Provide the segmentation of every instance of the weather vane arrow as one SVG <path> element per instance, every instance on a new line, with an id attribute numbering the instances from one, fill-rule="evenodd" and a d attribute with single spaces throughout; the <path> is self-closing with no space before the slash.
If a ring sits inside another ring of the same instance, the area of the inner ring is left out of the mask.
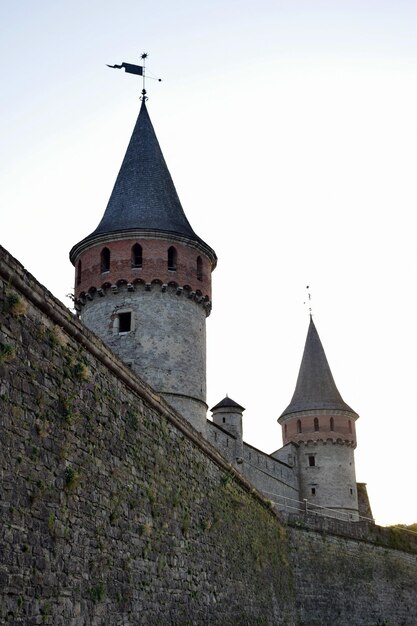
<path id="1" fill-rule="evenodd" d="M 142 96 L 146 101 L 145 76 L 145 61 L 148 56 L 148 53 L 144 53 L 140 56 L 143 61 L 143 65 L 137 65 L 124 62 L 118 66 L 118 64 L 112 65 L 107 64 L 106 63 L 107 67 L 119 69 L 124 69 L 126 73 L 129 73 L 141 76 L 143 77 L 143 83 Z M 162 79 L 150 76 L 151 79 L 161 82 Z"/>
<path id="2" fill-rule="evenodd" d="M 115 64 L 116 65 L 111 65 L 107 64 L 107 67 L 120 69 L 124 68 L 125 72 L 143 76 L 143 66 L 136 65 L 128 63 L 123 62 L 123 63 L 119 65 Z"/>

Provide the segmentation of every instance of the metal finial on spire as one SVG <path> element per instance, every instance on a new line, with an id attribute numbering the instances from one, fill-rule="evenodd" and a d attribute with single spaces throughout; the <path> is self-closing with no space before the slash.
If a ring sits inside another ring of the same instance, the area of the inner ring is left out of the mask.
<path id="1" fill-rule="evenodd" d="M 142 95 L 140 99 L 140 100 L 145 101 L 148 99 L 146 95 L 145 82 L 145 74 L 146 76 L 145 67 L 145 63 L 147 56 L 148 58 L 148 53 L 144 52 L 141 56 L 142 62 L 143 60 L 142 73 L 143 80 L 142 87 Z"/>
<path id="2" fill-rule="evenodd" d="M 312 316 L 311 297 L 311 296 L 309 284 L 308 286 L 307 284 L 306 288 L 308 296 L 309 311 L 310 319 Z M 305 301 L 304 304 L 307 304 L 307 301 Z"/>

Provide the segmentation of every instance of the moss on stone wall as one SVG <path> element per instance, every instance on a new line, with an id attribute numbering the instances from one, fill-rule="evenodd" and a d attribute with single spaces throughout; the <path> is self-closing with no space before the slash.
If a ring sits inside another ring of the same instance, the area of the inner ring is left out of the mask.
<path id="1" fill-rule="evenodd" d="M 225 463 L 217 464 L 186 433 L 173 426 L 167 406 L 163 415 L 126 385 L 61 326 L 26 301 L 26 307 L 19 317 L 3 311 L 0 330 L 1 340 L 13 346 L 14 358 L 0 365 L 1 387 L 2 476 L 1 541 L 3 558 L 0 567 L 3 594 L 0 604 L 0 623 L 117 624 L 122 619 L 141 624 L 234 624 L 293 623 L 293 590 L 285 531 L 269 507 L 237 482 Z M 100 341 L 90 338 L 100 350 Z"/>
<path id="2" fill-rule="evenodd" d="M 71 626 L 134 624 L 286 625 L 357 626 L 385 623 L 412 625 L 407 616 L 417 614 L 417 602 L 414 584 L 417 571 L 416 556 L 361 542 L 282 525 L 268 504 L 205 442 L 147 386 L 138 380 L 57 301 L 0 248 L 0 298 L 3 303 L 12 289 L 25 304 L 17 316 L 1 306 L 0 343 L 11 348 L 12 356 L 0 363 L 1 500 L 0 505 L 0 624 L 47 624 Z"/>

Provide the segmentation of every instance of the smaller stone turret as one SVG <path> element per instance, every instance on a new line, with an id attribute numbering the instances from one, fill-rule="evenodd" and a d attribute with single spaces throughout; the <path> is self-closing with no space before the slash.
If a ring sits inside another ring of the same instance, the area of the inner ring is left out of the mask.
<path id="1" fill-rule="evenodd" d="M 230 433 L 236 438 L 235 449 L 235 457 L 237 462 L 241 461 L 243 454 L 243 438 L 242 415 L 245 408 L 240 405 L 227 396 L 211 409 L 214 423 Z"/>
<path id="2" fill-rule="evenodd" d="M 214 423 L 220 426 L 225 430 L 229 431 L 236 437 L 242 439 L 242 414 L 245 408 L 240 405 L 227 396 L 211 409 Z"/>

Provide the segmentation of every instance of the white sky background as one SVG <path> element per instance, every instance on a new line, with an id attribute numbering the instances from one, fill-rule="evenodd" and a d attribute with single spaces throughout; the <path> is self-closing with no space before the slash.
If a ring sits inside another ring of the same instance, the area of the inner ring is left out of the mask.
<path id="1" fill-rule="evenodd" d="M 105 66 L 125 61 L 139 64 L 142 51 L 149 52 L 148 68 L 164 82 L 148 81 L 148 109 L 187 217 L 198 235 L 214 248 L 220 260 L 213 276 L 213 313 L 208 319 L 208 402 L 211 407 L 227 394 L 245 407 L 244 432 L 246 441 L 270 453 L 283 443 L 276 419 L 291 401 L 308 326 L 305 286 L 310 285 L 314 319 L 342 398 L 359 413 L 356 464 L 358 481 L 367 482 L 374 514 L 379 523 L 417 522 L 415 442 L 417 438 L 416 229 L 413 218 L 416 204 L 417 126 L 417 3 L 404 0 L 279 0 L 195 2 L 75 0 L 1 3 L 0 179 L 1 243 L 62 301 L 73 286 L 73 269 L 68 259 L 69 249 L 96 227 L 104 211 L 134 125 L 139 106 L 141 79 Z"/>

